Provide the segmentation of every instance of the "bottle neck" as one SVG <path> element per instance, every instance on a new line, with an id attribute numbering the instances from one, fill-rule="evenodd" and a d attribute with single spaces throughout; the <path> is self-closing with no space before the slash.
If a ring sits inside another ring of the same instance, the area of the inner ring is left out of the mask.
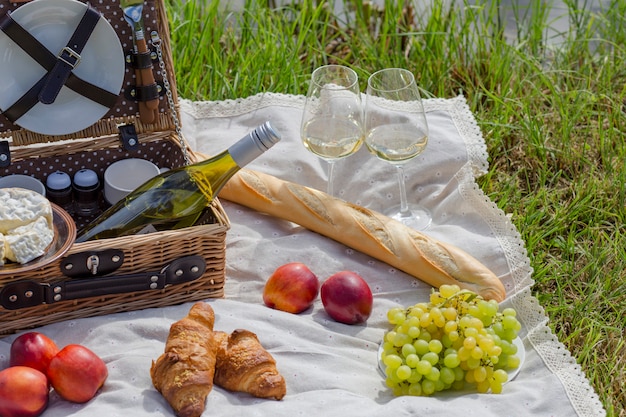
<path id="1" fill-rule="evenodd" d="M 228 152 L 237 165 L 241 168 L 248 164 L 266 151 L 279 141 L 280 137 L 271 126 L 268 121 L 266 123 L 256 128 L 230 147 L 228 148 Z"/>

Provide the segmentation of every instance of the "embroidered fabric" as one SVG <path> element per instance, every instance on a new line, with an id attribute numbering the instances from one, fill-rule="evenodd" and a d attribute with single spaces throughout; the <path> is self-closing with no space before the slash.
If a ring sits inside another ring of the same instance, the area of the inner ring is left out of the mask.
<path id="1" fill-rule="evenodd" d="M 449 99 L 426 99 L 424 103 L 431 131 L 429 142 L 430 153 L 424 152 L 416 169 L 407 171 L 407 187 L 413 198 L 428 206 L 433 213 L 434 225 L 426 232 L 443 240 L 453 237 L 454 243 L 472 253 L 477 250 L 482 260 L 503 280 L 508 296 L 505 303 L 514 306 L 523 325 L 522 334 L 532 375 L 519 374 L 518 380 L 526 384 L 517 400 L 527 401 L 529 412 L 537 413 L 537 404 L 542 403 L 539 414 L 566 415 L 554 397 L 565 399 L 578 416 L 600 416 L 606 413 L 596 394 L 573 357 L 547 326 L 548 318 L 531 291 L 533 283 L 531 265 L 523 240 L 511 220 L 478 186 L 475 179 L 488 171 L 488 157 L 486 145 L 479 127 L 464 98 L 460 96 Z M 304 96 L 269 93 L 264 93 L 246 98 L 211 102 L 181 101 L 184 131 L 194 150 L 210 154 L 227 145 L 229 140 L 222 138 L 226 131 L 232 141 L 264 118 L 273 120 L 282 129 L 290 142 L 280 154 L 268 152 L 268 158 L 253 166 L 288 180 L 323 189 L 325 177 L 323 165 L 299 149 L 299 114 L 304 104 Z M 397 198 L 393 180 L 388 167 L 365 152 L 348 157 L 337 172 L 339 197 L 377 210 Z M 487 243 L 497 247 L 502 259 L 488 253 Z M 550 389 L 540 392 L 543 380 L 550 380 Z M 479 236 L 463 236 L 458 226 Z M 476 242 L 485 243 L 485 250 L 476 247 Z M 372 194 L 378 198 L 368 198 L 365 194 Z M 387 176 L 388 181 L 377 181 Z"/>
<path id="2" fill-rule="evenodd" d="M 427 299 L 432 287 L 384 263 L 292 223 L 222 200 L 231 227 L 227 234 L 225 298 L 207 300 L 216 312 L 215 328 L 228 332 L 240 327 L 254 331 L 265 348 L 272 354 L 289 387 L 282 401 L 264 400 L 214 387 L 206 401 L 206 415 L 218 410 L 220 417 L 247 415 L 264 416 L 293 416 L 302 415 L 380 417 L 389 415 L 483 417 L 522 416 L 602 416 L 606 414 L 592 387 L 570 353 L 548 328 L 548 318 L 532 293 L 532 270 L 523 240 L 510 219 L 476 184 L 476 177 L 488 170 L 486 147 L 480 130 L 463 97 L 425 100 L 430 136 L 425 152 L 406 165 L 406 181 L 411 201 L 420 203 L 430 210 L 434 221 L 425 234 L 461 248 L 488 266 L 505 286 L 508 295 L 502 306 L 515 308 L 522 323 L 523 363 L 518 374 L 505 385 L 501 395 L 477 394 L 472 391 L 444 391 L 428 397 L 393 396 L 378 368 L 378 347 L 389 326 L 385 313 L 392 307 L 413 305 Z M 141 417 L 172 414 L 171 407 L 153 387 L 149 373 L 151 362 L 161 354 L 171 324 L 188 313 L 191 303 L 176 306 L 155 308 L 59 322 L 38 329 L 62 346 L 79 341 L 104 359 L 110 372 L 104 387 L 93 401 L 78 406 L 53 395 L 45 413 L 46 417 L 119 415 Z M 209 155 L 218 153 L 268 119 L 281 134 L 283 140 L 248 166 L 293 182 L 324 190 L 326 186 L 326 165 L 303 148 L 298 131 L 305 97 L 268 93 L 241 99 L 215 102 L 180 102 L 183 132 L 194 151 Z M 352 326 L 335 322 L 326 314 L 319 296 L 312 307 L 297 315 L 267 308 L 261 300 L 265 282 L 277 267 L 288 262 L 305 262 L 321 281 L 341 270 L 355 271 L 366 279 L 375 297 L 372 313 L 365 324 Z M 364 147 L 354 155 L 337 163 L 335 188 L 341 198 L 379 211 L 398 202 L 395 168 L 369 154 Z M 0 369 L 8 366 L 12 336 L 0 340 Z"/>

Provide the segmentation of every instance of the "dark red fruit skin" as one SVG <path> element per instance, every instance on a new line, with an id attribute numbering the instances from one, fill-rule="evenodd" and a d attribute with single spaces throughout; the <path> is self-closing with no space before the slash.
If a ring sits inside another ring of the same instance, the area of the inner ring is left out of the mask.
<path id="1" fill-rule="evenodd" d="M 373 306 L 373 296 L 370 288 L 366 281 L 356 273 L 349 271 L 340 271 L 327 279 L 323 282 L 320 291 L 322 303 L 327 314 L 336 321 L 347 324 L 358 324 L 366 322 L 371 314 Z"/>
<path id="2" fill-rule="evenodd" d="M 47 373 L 47 369 L 51 360 L 59 351 L 59 349 L 55 342 L 45 335 L 38 332 L 29 332 L 21 335 L 12 342 L 10 350 L 10 366 L 27 366 L 36 369 L 45 374 Z"/>

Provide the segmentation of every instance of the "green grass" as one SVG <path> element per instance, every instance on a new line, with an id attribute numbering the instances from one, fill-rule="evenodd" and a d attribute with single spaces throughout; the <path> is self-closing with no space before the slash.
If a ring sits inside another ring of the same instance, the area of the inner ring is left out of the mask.
<path id="1" fill-rule="evenodd" d="M 363 82 L 371 72 L 384 67 L 399 66 L 412 70 L 428 95 L 438 97 L 465 96 L 481 127 L 491 159 L 489 172 L 479 180 L 481 188 L 512 218 L 527 245 L 536 283 L 532 290 L 549 316 L 551 328 L 576 358 L 602 400 L 609 416 L 626 417 L 626 350 L 626 144 L 626 0 L 613 0 L 601 14 L 590 13 L 586 3 L 567 0 L 570 29 L 557 46 L 547 36 L 549 3 L 533 0 L 529 11 L 516 8 L 515 40 L 507 39 L 497 4 L 444 6 L 444 2 L 433 1 L 428 13 L 420 13 L 409 6 L 413 2 L 387 1 L 384 9 L 346 1 L 350 16 L 336 16 L 327 6 L 306 0 L 289 7 L 273 8 L 271 4 L 249 1 L 243 13 L 225 12 L 218 2 L 168 0 L 179 96 L 196 100 L 222 100 L 249 96 L 264 91 L 304 95 L 312 69 L 326 63 L 343 63 L 355 68 Z"/>

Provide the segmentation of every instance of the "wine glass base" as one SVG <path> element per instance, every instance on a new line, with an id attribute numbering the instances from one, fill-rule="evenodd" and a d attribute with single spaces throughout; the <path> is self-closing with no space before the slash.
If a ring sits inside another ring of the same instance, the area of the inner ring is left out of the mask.
<path id="1" fill-rule="evenodd" d="M 413 205 L 409 205 L 409 211 L 406 213 L 400 213 L 400 206 L 395 206 L 384 212 L 385 215 L 403 223 L 405 225 L 419 231 L 427 229 L 432 224 L 432 217 L 429 211 L 421 206 Z"/>

